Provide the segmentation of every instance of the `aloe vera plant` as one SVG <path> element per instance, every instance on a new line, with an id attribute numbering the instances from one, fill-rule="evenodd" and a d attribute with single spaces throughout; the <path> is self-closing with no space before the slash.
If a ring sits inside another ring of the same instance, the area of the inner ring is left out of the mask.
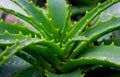
<path id="1" fill-rule="evenodd" d="M 20 25 L 16 23 L 10 24 L 7 23 L 2 20 L 0 20 L 0 48 L 2 52 L 0 54 L 0 66 L 3 66 L 11 57 L 15 55 L 19 57 L 27 62 L 32 65 L 29 67 L 25 68 L 18 73 L 16 73 L 15 77 L 25 77 L 30 76 L 32 77 L 31 72 L 37 71 L 40 75 L 38 73 L 36 77 L 85 77 L 87 72 L 89 71 L 103 69 L 106 67 L 114 69 L 120 69 L 120 47 L 116 46 L 112 43 L 111 45 L 106 45 L 102 44 L 97 46 L 93 44 L 94 42 L 95 41 L 104 35 L 113 31 L 120 29 L 120 17 L 114 16 L 115 15 L 110 15 L 107 20 L 105 20 L 99 19 L 99 16 L 103 11 L 111 6 L 116 3 L 120 1 L 120 0 L 109 0 L 101 4 L 99 2 L 98 4 L 94 9 L 88 12 L 89 11 L 87 11 L 85 16 L 80 20 L 79 21 L 72 24 L 70 17 L 71 15 L 71 6 L 67 5 L 65 0 L 47 0 L 46 9 L 47 9 L 44 13 L 43 10 L 45 9 L 39 8 L 32 3 L 25 0 L 10 0 L 13 2 L 27 13 L 27 15 L 24 15 L 18 12 L 11 9 L 8 9 L 1 6 L 0 9 L 15 16 L 16 16 L 21 19 L 28 23 L 36 29 L 36 31 L 32 30 L 28 26 L 24 25 Z M 88 27 L 88 26 L 91 22 L 92 23 L 92 27 Z"/>

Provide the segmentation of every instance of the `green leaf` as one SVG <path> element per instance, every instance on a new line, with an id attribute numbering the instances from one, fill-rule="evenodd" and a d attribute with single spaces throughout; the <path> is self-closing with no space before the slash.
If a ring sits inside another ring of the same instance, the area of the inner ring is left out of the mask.
<path id="1" fill-rule="evenodd" d="M 73 51 L 73 52 L 70 57 L 70 58 L 74 58 L 76 56 L 80 53 L 82 49 L 92 42 L 98 39 L 102 36 L 113 31 L 120 29 L 120 21 L 119 23 L 120 19 L 119 17 L 116 17 L 112 16 L 109 20 L 102 22 L 104 21 L 100 21 L 93 26 L 94 27 L 89 28 L 83 33 L 80 35 L 84 36 L 89 39 L 88 41 L 84 41 L 79 44 Z"/>
<path id="2" fill-rule="evenodd" d="M 79 36 L 77 35 L 81 34 L 82 30 L 83 32 L 86 26 L 87 27 L 88 24 L 92 22 L 90 21 L 93 21 L 94 18 L 101 13 L 101 12 L 109 7 L 114 4 L 120 1 L 120 0 L 109 0 L 101 4 L 97 4 L 99 5 L 91 11 L 90 12 L 86 12 L 86 14 L 80 21 L 76 23 L 74 27 L 70 32 L 68 36 L 68 38 L 76 35 Z"/>
<path id="3" fill-rule="evenodd" d="M 62 28 L 64 24 L 64 22 L 66 18 L 68 9 L 67 10 L 67 6 L 65 0 L 54 0 L 50 1 L 52 0 L 47 0 L 47 5 L 48 15 L 51 19 L 52 17 L 52 22 L 53 26 L 55 26 L 57 28 L 62 29 Z"/>
<path id="4" fill-rule="evenodd" d="M 77 59 L 69 59 L 71 60 L 62 64 L 64 65 L 60 66 L 60 70 L 64 72 L 70 72 L 68 71 L 75 69 L 73 68 L 78 68 L 79 66 L 92 65 L 103 65 L 107 67 L 112 67 L 118 69 L 120 69 L 120 55 L 119 57 L 120 51 L 119 52 L 120 48 L 120 47 L 118 47 L 111 45 L 112 46 L 108 45 L 110 46 L 102 45 L 104 46 L 96 46 L 84 49 L 84 52 L 80 54 L 79 58 Z"/>
<path id="5" fill-rule="evenodd" d="M 47 70 L 50 70 L 50 71 L 54 69 L 52 69 L 52 65 L 54 65 L 55 66 L 61 63 L 61 61 L 59 60 L 59 58 L 56 56 L 57 54 L 56 54 L 50 51 L 46 47 L 42 47 L 42 46 L 28 46 L 28 47 L 26 47 L 25 49 L 23 49 L 26 52 L 31 55 L 34 56 L 37 60 L 40 60 L 40 62 L 44 68 L 47 68 Z M 40 59 L 40 56 L 42 56 Z M 43 59 L 42 58 L 43 57 Z M 44 59 L 44 60 L 43 60 Z"/>
<path id="6" fill-rule="evenodd" d="M 19 25 L 16 23 L 10 24 L 5 22 L 1 20 L 0 23 L 0 34 L 5 32 L 6 29 L 9 33 L 16 34 L 17 34 L 21 31 L 24 35 L 27 35 L 32 34 L 30 35 L 35 36 L 35 34 L 39 36 L 39 37 L 41 36 L 37 34 L 39 33 L 36 33 L 30 30 L 27 26 L 23 25 Z"/>
<path id="7" fill-rule="evenodd" d="M 29 38 L 29 36 L 25 37 L 27 36 L 24 36 L 20 31 L 19 34 L 12 34 L 6 31 L 4 33 L 0 34 L 0 47 L 3 48 L 7 46 L 7 45 L 11 45 L 16 42 L 16 40 L 22 41 L 23 40 L 27 38 Z"/>
<path id="8" fill-rule="evenodd" d="M 8 77 L 12 76 L 13 77 L 14 74 L 19 71 L 26 68 L 32 66 L 30 64 L 25 61 L 14 55 L 6 62 L 5 63 L 4 65 L 0 66 L 0 76 L 3 77 Z"/>
<path id="9" fill-rule="evenodd" d="M 17 42 L 10 47 L 8 45 L 5 50 L 0 54 L 0 66 L 6 62 L 7 60 L 18 52 L 20 52 L 18 51 L 30 45 L 41 42 L 41 40 L 37 38 L 31 39 L 33 38 L 29 39 L 26 39 L 20 42 L 17 40 L 15 41 Z"/>
<path id="10" fill-rule="evenodd" d="M 71 12 L 70 14 L 71 11 L 71 8 L 69 8 L 69 11 L 67 13 L 66 19 L 65 19 L 63 27 L 61 31 L 61 39 L 60 37 L 61 47 L 63 42 L 64 43 L 65 42 L 65 38 L 67 33 L 72 26 L 71 27 L 70 16 Z"/>
<path id="11" fill-rule="evenodd" d="M 5 7 L 0 7 L 0 9 L 8 13 L 12 13 L 11 14 L 16 16 L 20 18 L 30 24 L 37 30 L 41 33 L 42 36 L 48 39 L 51 39 L 52 38 L 50 34 L 45 28 L 42 23 L 37 22 L 30 16 L 26 16 L 22 14 L 11 9 L 3 8 Z"/>
<path id="12" fill-rule="evenodd" d="M 33 45 L 31 46 L 29 46 L 23 49 L 25 53 L 26 53 L 30 55 L 27 55 L 23 53 L 21 55 L 21 52 L 16 55 L 22 58 L 26 61 L 33 65 L 34 65 L 33 62 L 34 64 L 33 60 L 28 59 L 27 61 L 27 56 L 31 55 L 33 57 L 35 57 L 33 58 L 37 60 L 36 61 L 38 64 L 37 65 L 47 69 L 47 70 L 52 71 L 53 71 L 52 66 L 52 65 L 45 60 L 42 56 L 41 54 L 43 53 L 47 53 L 45 52 L 45 48 L 42 48 L 40 45 L 39 48 Z M 50 56 L 52 55 L 47 55 Z M 41 48 L 40 49 L 40 47 L 41 47 Z M 35 51 L 36 51 L 36 52 L 35 53 Z M 25 58 L 25 56 L 26 56 L 26 57 Z M 36 66 L 36 65 L 35 64 L 35 66 Z"/>
<path id="13" fill-rule="evenodd" d="M 41 25 L 45 27 L 47 31 L 51 33 L 52 29 L 51 31 L 51 26 L 49 21 L 48 18 L 44 15 L 42 11 L 44 11 L 39 9 L 41 8 L 36 7 L 32 2 L 28 3 L 30 2 L 23 0 L 11 0 L 18 5 L 19 7 L 20 5 L 20 9 L 21 8 L 30 16 L 34 19 L 36 19 L 34 20 L 38 22 L 43 24 Z"/>
<path id="14" fill-rule="evenodd" d="M 16 74 L 14 77 L 43 77 L 43 74 L 39 71 L 37 71 L 34 67 L 31 67 L 27 68 L 17 73 Z"/>
<path id="15" fill-rule="evenodd" d="M 15 55 L 24 60 L 35 68 L 36 70 L 43 71 L 43 68 L 40 62 L 41 61 L 42 63 L 43 61 L 39 58 L 40 61 L 37 60 L 39 59 L 35 59 L 37 58 L 33 56 L 35 55 L 31 55 L 30 53 L 27 53 L 23 51 L 19 51 L 19 52 L 15 54 Z M 46 64 L 45 63 L 45 65 L 46 65 Z"/>
<path id="16" fill-rule="evenodd" d="M 77 70 L 69 73 L 63 74 L 58 74 L 52 73 L 48 71 L 47 70 L 46 76 L 49 77 L 84 77 L 84 73 L 83 75 L 80 70 Z"/>
<path id="17" fill-rule="evenodd" d="M 40 45 L 27 47 L 26 46 L 25 51 L 28 51 L 29 54 L 30 50 L 32 53 L 32 51 L 36 51 L 37 54 L 41 55 L 50 63 L 55 66 L 62 64 L 61 63 L 62 60 L 63 62 L 64 56 L 62 49 L 56 44 L 50 41 L 46 41 L 48 42 L 42 42 Z M 41 45 L 42 45 L 42 46 L 41 47 Z M 57 51 L 57 52 L 56 53 L 56 51 Z"/>
<path id="18" fill-rule="evenodd" d="M 67 55 L 71 53 L 72 52 L 69 52 L 73 50 L 70 48 L 74 48 L 71 46 L 73 46 L 77 43 L 85 41 L 86 41 L 90 40 L 84 36 L 77 36 L 79 37 L 74 37 L 70 39 L 66 42 L 64 51 L 63 51 L 65 55 Z M 68 50 L 68 48 L 69 48 L 69 49 Z"/>

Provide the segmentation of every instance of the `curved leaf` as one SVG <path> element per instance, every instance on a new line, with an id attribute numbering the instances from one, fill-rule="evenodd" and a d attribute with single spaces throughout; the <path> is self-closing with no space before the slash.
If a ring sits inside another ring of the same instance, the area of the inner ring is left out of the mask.
<path id="1" fill-rule="evenodd" d="M 33 26 L 33 27 L 41 33 L 41 36 L 42 34 L 45 38 L 50 39 L 52 38 L 49 32 L 44 28 L 43 24 L 40 23 L 35 21 L 34 19 L 29 16 L 26 16 L 22 14 L 11 9 L 3 8 L 5 7 L 0 7 L 0 9 L 8 13 L 12 13 L 11 14 L 16 16 L 22 19 Z"/>
<path id="2" fill-rule="evenodd" d="M 120 0 L 109 0 L 101 4 L 98 3 L 98 6 L 91 11 L 90 12 L 86 12 L 86 15 L 77 23 L 76 23 L 74 27 L 71 31 L 68 36 L 68 38 L 76 35 L 78 36 L 85 28 L 85 26 L 86 28 L 88 24 L 98 15 L 104 10 L 111 6 L 112 5 L 120 1 Z"/>
<path id="3" fill-rule="evenodd" d="M 49 17 L 52 18 L 52 22 L 53 26 L 55 26 L 57 28 L 62 29 L 62 28 L 64 24 L 64 22 L 66 18 L 68 9 L 67 9 L 66 5 L 65 0 L 54 0 L 50 1 L 52 0 L 47 0 L 47 8 Z"/>
<path id="4" fill-rule="evenodd" d="M 28 67 L 30 68 L 27 68 L 23 70 L 18 73 L 17 72 L 15 76 L 12 77 L 43 77 L 43 74 L 39 71 L 35 71 L 37 70 L 33 67 Z"/>
<path id="5" fill-rule="evenodd" d="M 17 42 L 10 47 L 6 46 L 8 47 L 0 54 L 0 66 L 4 63 L 11 57 L 18 52 L 20 52 L 18 51 L 26 47 L 27 46 L 40 42 L 41 42 L 41 40 L 37 38 L 33 39 L 26 39 L 20 42 L 17 40 L 15 41 Z"/>
<path id="6" fill-rule="evenodd" d="M 3 48 L 7 46 L 7 45 L 11 45 L 16 42 L 16 40 L 22 41 L 23 40 L 30 37 L 31 36 L 24 36 L 20 31 L 19 34 L 11 34 L 6 31 L 4 33 L 0 34 L 0 48 Z"/>
<path id="7" fill-rule="evenodd" d="M 109 46 L 98 46 L 92 47 L 85 49 L 84 48 L 84 53 L 80 54 L 80 55 L 78 59 L 69 59 L 71 60 L 62 64 L 64 65 L 60 66 L 60 70 L 64 72 L 69 72 L 69 71 L 74 69 L 75 68 L 76 68 L 80 66 L 91 65 L 91 64 L 94 65 L 103 65 L 107 67 L 111 67 L 115 68 L 120 69 L 120 48 L 115 46 L 111 46 L 113 45 Z"/>
<path id="8" fill-rule="evenodd" d="M 33 37 L 35 34 L 38 35 L 38 34 L 30 30 L 30 28 L 29 30 L 27 26 L 18 25 L 17 23 L 11 24 L 9 24 L 1 20 L 0 23 L 0 34 L 5 32 L 6 29 L 9 33 L 16 34 L 17 34 L 21 31 L 24 35 L 29 35 L 30 33 Z M 40 36 L 40 35 L 39 34 L 39 36 Z"/>
<path id="9" fill-rule="evenodd" d="M 24 11 L 28 13 L 29 16 L 30 14 L 31 18 L 32 16 L 34 20 L 35 18 L 35 22 L 36 21 L 43 24 L 43 25 L 46 29 L 48 31 L 51 33 L 52 29 L 51 31 L 51 26 L 49 21 L 47 17 L 44 15 L 42 11 L 44 10 L 41 10 L 38 8 L 31 2 L 30 3 L 24 0 L 12 0 L 12 1 L 22 8 Z"/>
<path id="10" fill-rule="evenodd" d="M 82 35 L 89 39 L 88 41 L 84 41 L 79 44 L 73 51 L 73 52 L 70 57 L 70 58 L 74 58 L 75 57 L 79 54 L 82 49 L 92 42 L 98 39 L 102 36 L 113 31 L 120 29 L 120 21 L 119 23 L 120 19 L 118 16 L 118 18 L 113 16 L 112 15 L 111 19 L 108 20 L 103 22 L 104 21 L 100 21 L 92 27 L 91 28 L 87 28 L 89 29 L 87 30 L 83 33 L 80 35 Z"/>

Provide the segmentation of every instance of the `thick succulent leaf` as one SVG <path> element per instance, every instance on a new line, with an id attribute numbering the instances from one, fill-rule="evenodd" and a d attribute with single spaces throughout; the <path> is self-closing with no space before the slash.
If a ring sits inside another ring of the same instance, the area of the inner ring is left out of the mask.
<path id="1" fill-rule="evenodd" d="M 0 48 L 3 48 L 7 46 L 7 45 L 11 45 L 16 42 L 16 40 L 22 41 L 23 40 L 27 38 L 29 38 L 29 36 L 24 36 L 20 31 L 19 34 L 14 34 L 8 33 L 6 30 L 4 33 L 0 34 Z"/>
<path id="2" fill-rule="evenodd" d="M 33 38 L 29 39 L 26 39 L 20 42 L 17 40 L 15 41 L 17 42 L 10 47 L 8 45 L 5 50 L 0 54 L 0 66 L 6 62 L 7 60 L 18 52 L 20 52 L 18 51 L 30 45 L 41 42 L 41 40 L 37 38 L 31 39 Z"/>
<path id="3" fill-rule="evenodd" d="M 47 8 L 49 17 L 52 18 L 52 22 L 53 26 L 55 26 L 57 28 L 62 29 L 62 28 L 64 24 L 65 19 L 66 19 L 68 9 L 67 8 L 67 4 L 66 6 L 65 0 L 54 0 L 50 1 L 52 0 L 47 0 Z"/>
<path id="4" fill-rule="evenodd" d="M 70 17 L 71 8 L 69 8 L 69 10 L 67 14 L 66 19 L 65 19 L 63 27 L 61 31 L 61 36 L 60 41 L 62 46 L 62 43 L 64 43 L 67 32 L 70 31 L 71 26 Z"/>
<path id="5" fill-rule="evenodd" d="M 87 30 L 83 33 L 80 35 L 82 35 L 89 39 L 88 41 L 84 41 L 79 44 L 78 47 L 75 48 L 71 56 L 69 57 L 72 58 L 73 58 L 79 54 L 82 49 L 92 42 L 96 40 L 102 36 L 113 31 L 120 29 L 120 21 L 119 23 L 120 19 L 120 18 L 119 18 L 112 16 L 109 20 L 105 21 L 100 21 L 92 27 Z"/>
<path id="6" fill-rule="evenodd" d="M 29 16 L 30 14 L 30 16 L 34 18 L 32 19 L 36 19 L 34 20 L 40 23 L 42 23 L 42 24 L 46 29 L 47 31 L 51 32 L 52 31 L 50 26 L 51 26 L 49 22 L 48 18 L 46 18 L 42 11 L 44 10 L 41 10 L 35 6 L 32 2 L 29 3 L 28 1 L 24 0 L 12 0 L 12 1 L 22 8 L 24 11 L 28 13 Z"/>
<path id="7" fill-rule="evenodd" d="M 33 52 L 31 51 L 36 51 L 37 54 L 44 56 L 45 60 L 46 58 L 48 62 L 49 61 L 52 65 L 56 66 L 62 63 L 60 62 L 64 60 L 64 58 L 65 58 L 62 50 L 59 46 L 59 44 L 56 44 L 50 41 L 42 43 L 39 45 L 35 46 L 31 46 L 24 49 L 25 51 L 29 51 Z M 42 45 L 44 46 L 41 46 Z M 56 53 L 56 51 L 57 51 L 57 52 Z M 54 59 L 54 60 L 53 61 L 53 59 Z M 28 52 L 28 53 L 29 53 L 29 52 Z"/>
<path id="8" fill-rule="evenodd" d="M 35 21 L 31 16 L 26 16 L 22 14 L 11 9 L 3 8 L 5 7 L 0 7 L 0 9 L 8 13 L 12 13 L 11 14 L 16 16 L 20 18 L 30 24 L 37 30 L 42 34 L 40 35 L 44 35 L 42 36 L 48 38 L 46 39 L 51 39 L 52 38 L 50 33 L 47 31 L 43 25 L 43 24 L 40 23 Z"/>
<path id="9" fill-rule="evenodd" d="M 44 49 L 41 48 L 40 47 L 38 47 L 39 49 L 38 50 L 37 47 L 32 45 L 32 46 L 29 46 L 23 49 L 28 54 L 35 58 L 34 59 L 36 59 L 36 62 L 35 63 L 39 63 L 37 65 L 47 69 L 47 70 L 49 70 L 49 71 L 53 71 L 53 69 L 52 69 L 52 65 L 46 61 L 45 59 L 40 55 L 46 52 L 44 52 Z M 30 59 L 27 60 L 28 57 L 27 57 L 28 55 L 27 55 L 24 53 L 21 54 L 21 53 L 18 53 L 17 56 L 21 57 L 21 58 L 23 58 L 25 61 L 29 62 L 30 64 L 35 65 L 35 64 L 33 64 L 34 62 L 33 62 L 34 60 L 29 61 Z M 27 56 L 25 57 L 25 56 Z M 56 58 L 57 58 L 57 57 Z"/>
<path id="10" fill-rule="evenodd" d="M 42 62 L 41 58 L 40 60 L 39 58 L 40 61 L 37 60 L 39 59 L 35 59 L 37 58 L 33 56 L 35 55 L 32 55 L 23 51 L 19 51 L 19 52 L 15 54 L 17 56 L 25 61 L 34 67 L 36 70 L 43 71 L 43 68 L 40 62 L 41 61 Z"/>
<path id="11" fill-rule="evenodd" d="M 58 74 L 52 73 L 48 71 L 47 70 L 46 76 L 49 77 L 84 77 L 84 73 L 83 75 L 80 70 L 77 70 L 69 73 L 63 74 Z"/>
<path id="12" fill-rule="evenodd" d="M 77 43 L 84 41 L 88 41 L 89 39 L 84 36 L 77 36 L 79 37 L 74 37 L 68 40 L 66 44 L 65 43 L 65 48 L 63 52 L 64 52 L 65 56 L 66 55 L 70 54 L 70 51 L 72 51 L 72 49 L 76 42 Z"/>
<path id="13" fill-rule="evenodd" d="M 92 64 L 95 65 L 103 65 L 107 67 L 112 67 L 118 69 L 120 69 L 120 55 L 119 57 L 120 52 L 120 48 L 112 45 L 107 46 L 105 45 L 101 46 L 96 46 L 84 49 L 84 52 L 81 54 L 80 55 L 78 59 L 70 59 L 70 61 L 63 63 L 63 64 L 60 68 L 61 71 L 66 72 L 67 72 L 74 69 L 75 68 L 80 67 L 78 66 L 92 65 Z"/>
<path id="14" fill-rule="evenodd" d="M 45 42 L 42 44 L 40 45 L 43 45 L 49 48 L 48 49 L 47 51 L 52 53 L 50 54 L 53 54 L 57 56 L 60 60 L 63 60 L 64 58 L 63 50 L 59 47 L 60 45 L 60 43 L 55 43 L 52 41 L 47 41 L 49 42 Z M 57 52 L 56 53 L 56 51 L 57 51 Z"/>
<path id="15" fill-rule="evenodd" d="M 17 74 L 13 77 L 43 77 L 43 74 L 39 71 L 37 71 L 34 67 L 31 67 L 27 68 L 23 70 L 18 73 L 15 73 Z"/>
<path id="16" fill-rule="evenodd" d="M 80 21 L 76 23 L 74 27 L 71 31 L 68 36 L 68 38 L 72 36 L 79 35 L 83 30 L 84 32 L 85 26 L 86 28 L 88 24 L 92 21 L 93 21 L 94 18 L 98 15 L 104 10 L 108 8 L 110 6 L 120 1 L 120 0 L 109 0 L 103 3 L 102 4 L 98 3 L 98 6 L 91 11 L 90 12 L 86 12 L 86 14 Z"/>
<path id="17" fill-rule="evenodd" d="M 13 77 L 14 76 L 16 72 L 18 72 L 23 69 L 30 67 L 31 65 L 25 61 L 16 56 L 14 56 L 8 60 L 4 65 L 0 67 L 0 76 L 3 77 L 8 77 L 12 76 Z"/>
<path id="18" fill-rule="evenodd" d="M 1 20 L 0 23 L 0 34 L 5 32 L 6 29 L 9 33 L 16 34 L 17 34 L 21 31 L 24 35 L 27 35 L 32 34 L 30 35 L 35 36 L 35 34 L 38 35 L 38 33 L 36 33 L 32 31 L 26 26 L 24 25 L 23 27 L 21 24 L 21 26 L 16 23 L 10 24 L 5 22 Z M 39 36 L 40 36 L 41 35 L 39 35 Z"/>

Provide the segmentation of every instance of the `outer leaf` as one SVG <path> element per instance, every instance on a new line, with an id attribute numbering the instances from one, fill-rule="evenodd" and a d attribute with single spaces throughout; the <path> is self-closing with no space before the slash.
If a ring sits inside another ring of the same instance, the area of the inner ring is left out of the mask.
<path id="1" fill-rule="evenodd" d="M 84 41 L 79 44 L 78 47 L 76 47 L 73 51 L 73 52 L 70 57 L 70 58 L 74 58 L 75 57 L 79 54 L 82 49 L 92 42 L 96 40 L 102 36 L 110 32 L 120 29 L 120 21 L 119 23 L 120 19 L 120 18 L 112 17 L 111 18 L 111 19 L 107 21 L 101 22 L 103 21 L 98 22 L 97 24 L 85 31 L 82 35 L 88 38 L 89 40 L 88 41 Z"/>
<path id="2" fill-rule="evenodd" d="M 34 58 L 34 55 L 29 54 L 23 51 L 21 51 L 15 54 L 16 55 L 24 60 L 28 63 L 32 65 L 34 66 L 32 67 L 36 67 L 34 68 L 40 71 L 43 71 L 42 65 L 41 64 L 38 60 L 38 58 L 37 60 L 35 56 Z M 40 60 L 42 61 L 41 58 Z"/>
<path id="3" fill-rule="evenodd" d="M 61 64 L 61 62 L 58 57 L 57 55 L 59 55 L 52 52 L 54 51 L 50 51 L 51 49 L 49 47 L 49 49 L 45 47 L 37 46 L 31 46 L 24 49 L 24 50 L 29 53 L 32 52 L 31 55 L 34 53 L 36 55 L 34 55 L 32 56 L 37 56 L 38 55 L 39 56 L 43 56 L 46 61 L 47 59 L 48 63 L 51 63 L 46 66 L 45 67 L 45 62 L 43 65 L 45 68 L 49 66 L 55 65 L 54 66 L 54 67 Z M 35 52 L 36 50 L 36 54 L 33 52 Z M 38 58 L 37 58 L 37 59 L 41 60 Z M 42 61 L 42 63 L 43 63 L 43 62 Z"/>
<path id="4" fill-rule="evenodd" d="M 0 33 L 4 33 L 5 31 L 6 30 L 11 33 L 16 34 L 17 34 L 21 31 L 24 35 L 28 34 L 27 35 L 31 34 L 33 37 L 35 34 L 38 35 L 38 34 L 28 29 L 28 27 L 26 26 L 21 26 L 15 23 L 13 24 L 9 24 L 1 20 L 0 23 Z M 40 38 L 40 35 L 39 36 Z"/>
<path id="5" fill-rule="evenodd" d="M 43 58 L 44 57 L 42 54 L 46 53 L 45 48 L 43 48 L 40 46 L 40 47 L 37 47 L 37 46 L 28 46 L 27 48 L 23 49 L 25 52 L 33 56 L 33 57 L 36 58 L 37 60 L 40 60 L 38 62 L 41 65 L 41 67 L 46 68 L 47 70 L 49 70 L 49 71 L 53 71 L 52 66 L 50 63 L 48 63 L 45 59 L 45 58 Z M 55 63 L 53 59 L 53 62 Z M 23 56 L 24 59 L 26 60 Z M 20 54 L 18 56 L 20 56 Z M 56 62 L 58 62 L 55 60 Z M 49 56 L 48 54 L 47 55 Z M 39 49 L 38 48 L 39 48 Z M 43 56 L 43 57 L 42 56 Z M 57 57 L 56 57 L 57 58 Z M 49 61 L 49 60 L 48 61 Z"/>
<path id="6" fill-rule="evenodd" d="M 83 73 L 82 75 L 80 70 L 76 70 L 76 71 L 64 74 L 58 74 L 52 73 L 47 71 L 46 76 L 49 77 L 84 77 L 84 75 Z"/>
<path id="7" fill-rule="evenodd" d="M 64 63 L 60 68 L 61 71 L 66 72 L 67 72 L 74 69 L 75 68 L 76 68 L 82 65 L 82 66 L 94 64 L 92 65 L 103 65 L 107 67 L 109 67 L 118 68 L 116 69 L 120 68 L 120 55 L 119 57 L 120 51 L 119 52 L 120 48 L 115 46 L 110 45 L 112 46 L 110 46 L 99 46 L 87 48 L 86 50 L 84 49 L 85 52 L 82 54 L 79 55 L 81 56 L 77 59 L 72 59 L 69 61 Z"/>
<path id="8" fill-rule="evenodd" d="M 54 43 L 50 41 L 51 42 L 47 41 L 49 42 L 44 42 L 39 45 L 35 46 L 31 46 L 27 48 L 25 48 L 25 52 L 26 50 L 31 51 L 35 51 L 40 55 L 44 56 L 44 58 L 48 60 L 51 64 L 55 66 L 60 64 L 61 62 L 62 60 L 63 62 L 64 57 L 65 59 L 62 49 L 58 46 L 60 45 L 54 44 Z M 42 47 L 40 46 L 43 45 Z M 54 60 L 53 61 L 53 59 L 54 59 Z"/>
<path id="9" fill-rule="evenodd" d="M 50 1 L 52 0 L 47 0 L 47 8 L 49 17 L 52 18 L 53 27 L 54 26 L 57 28 L 63 29 L 62 28 L 64 24 L 64 20 L 65 21 L 67 14 L 67 10 L 68 12 L 66 5 L 65 0 L 54 0 Z"/>
<path id="10" fill-rule="evenodd" d="M 30 37 L 29 36 L 25 37 L 27 36 L 24 36 L 20 31 L 19 34 L 11 34 L 6 31 L 2 34 L 0 34 L 0 48 L 3 48 L 7 46 L 7 45 L 11 45 L 11 44 L 15 43 L 15 42 L 17 38 L 20 42 L 21 41 L 25 39 Z"/>
<path id="11" fill-rule="evenodd" d="M 25 47 L 36 43 L 41 42 L 41 40 L 39 39 L 26 39 L 26 40 L 19 42 L 18 43 L 18 39 L 15 44 L 14 43 L 11 47 L 7 47 L 0 55 L 0 66 L 4 63 L 11 57 L 18 52 L 20 51 L 18 50 L 25 48 Z"/>
<path id="12" fill-rule="evenodd" d="M 4 65 L 0 67 L 0 76 L 3 77 L 8 77 L 12 76 L 13 77 L 15 73 L 23 69 L 30 67 L 31 65 L 25 61 L 16 56 L 14 56 L 10 58 Z"/>
<path id="13" fill-rule="evenodd" d="M 120 1 L 120 0 L 109 0 L 101 4 L 97 4 L 99 5 L 91 11 L 86 13 L 86 15 L 77 23 L 76 23 L 74 27 L 71 31 L 68 36 L 68 38 L 76 35 L 79 35 L 91 21 L 104 10 L 106 9 L 112 5 Z"/>
<path id="14" fill-rule="evenodd" d="M 44 27 L 41 23 L 36 22 L 34 19 L 29 16 L 26 16 L 20 13 L 13 10 L 2 7 L 0 7 L 0 9 L 8 13 L 12 13 L 11 14 L 16 16 L 22 19 L 33 26 L 36 30 L 38 30 L 41 34 L 42 35 L 48 39 L 51 39 L 52 38 L 50 34 Z"/>
<path id="15" fill-rule="evenodd" d="M 43 25 L 46 29 L 47 31 L 51 32 L 52 30 L 51 31 L 51 26 L 49 22 L 49 21 L 42 12 L 43 10 L 38 9 L 31 1 L 30 3 L 24 0 L 12 0 L 12 1 L 22 8 L 24 9 L 22 10 L 26 10 L 24 11 L 28 13 L 28 16 L 29 14 L 32 18 L 33 16 L 33 20 L 34 19 L 38 22 L 43 24 Z"/>
<path id="16" fill-rule="evenodd" d="M 16 74 L 14 77 L 43 77 L 42 73 L 39 71 L 35 71 L 37 70 L 33 68 L 35 67 L 30 67 L 28 68 L 27 68 Z"/>

